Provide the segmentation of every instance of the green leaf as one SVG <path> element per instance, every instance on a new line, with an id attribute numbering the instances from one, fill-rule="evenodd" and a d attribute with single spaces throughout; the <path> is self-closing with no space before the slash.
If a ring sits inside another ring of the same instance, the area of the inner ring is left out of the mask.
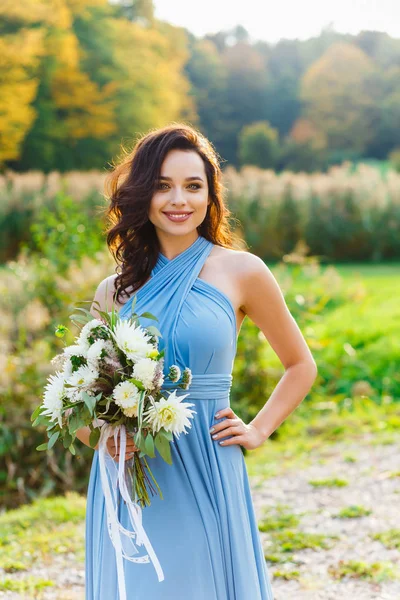
<path id="1" fill-rule="evenodd" d="M 100 437 L 100 432 L 101 434 L 100 428 L 96 427 L 91 432 L 89 438 L 89 443 L 92 448 L 94 448 L 98 442 Z"/>
<path id="2" fill-rule="evenodd" d="M 171 454 L 170 443 L 162 434 L 161 436 L 159 431 L 155 439 L 155 445 L 161 456 L 168 464 L 172 464 L 172 459 Z"/>
<path id="3" fill-rule="evenodd" d="M 72 443 L 69 447 L 70 452 L 74 455 L 76 455 L 76 450 L 73 444 Z"/>
<path id="4" fill-rule="evenodd" d="M 49 439 L 48 444 L 48 449 L 51 449 L 54 445 L 58 438 L 60 434 L 60 431 L 55 431 L 51 436 Z"/>
<path id="5" fill-rule="evenodd" d="M 162 433 L 167 440 L 171 441 L 173 440 L 173 433 L 169 431 L 163 430 Z"/>
<path id="6" fill-rule="evenodd" d="M 47 442 L 42 444 L 37 447 L 36 446 L 36 450 L 41 451 L 47 450 L 48 446 L 48 443 Z"/>
<path id="7" fill-rule="evenodd" d="M 31 421 L 35 421 L 35 419 L 39 416 L 42 406 L 43 405 L 38 405 L 32 414 L 31 417 Z"/>
<path id="8" fill-rule="evenodd" d="M 67 432 L 66 432 L 63 439 L 63 444 L 64 448 L 68 448 L 71 445 L 72 441 L 72 436 Z"/>
<path id="9" fill-rule="evenodd" d="M 80 323 L 85 324 L 88 322 L 86 318 L 80 315 L 76 315 L 74 314 L 69 316 L 70 320 L 75 324 Z"/>
<path id="10" fill-rule="evenodd" d="M 84 425 L 84 424 L 81 419 L 79 414 L 72 414 L 69 419 L 68 426 L 69 431 L 72 435 L 74 433 Z"/>
<path id="11" fill-rule="evenodd" d="M 151 313 L 149 312 L 145 312 L 140 315 L 140 318 L 146 318 L 151 319 L 157 321 L 158 321 L 158 318 Z"/>
<path id="12" fill-rule="evenodd" d="M 83 391 L 82 396 L 85 404 L 89 410 L 91 415 L 94 415 L 94 411 L 96 404 L 96 398 L 97 397 L 88 395 L 85 391 L 84 393 Z"/>
<path id="13" fill-rule="evenodd" d="M 130 378 L 128 381 L 132 383 L 141 390 L 145 390 L 145 388 L 142 382 L 141 381 L 134 378 Z"/>
<path id="14" fill-rule="evenodd" d="M 155 457 L 155 453 L 154 440 L 150 432 L 148 432 L 145 439 L 145 448 L 146 452 L 149 456 L 153 458 Z"/>

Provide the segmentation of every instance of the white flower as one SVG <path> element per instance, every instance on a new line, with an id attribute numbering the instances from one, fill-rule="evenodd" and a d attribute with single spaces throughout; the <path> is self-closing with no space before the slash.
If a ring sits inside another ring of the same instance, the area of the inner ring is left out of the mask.
<path id="1" fill-rule="evenodd" d="M 97 319 L 93 319 L 85 324 L 80 333 L 78 340 L 78 344 L 88 350 L 90 346 L 88 339 L 93 329 L 100 326 L 106 330 L 106 325 L 101 320 Z"/>
<path id="2" fill-rule="evenodd" d="M 62 371 L 63 375 L 65 379 L 68 379 L 72 373 L 73 371 L 73 366 L 69 358 L 65 361 Z"/>
<path id="3" fill-rule="evenodd" d="M 65 394 L 64 383 L 64 377 L 62 373 L 56 372 L 56 375 L 49 375 L 48 382 L 45 387 L 44 396 L 41 413 L 51 417 L 50 420 L 54 421 L 58 419 L 59 426 L 62 427 L 62 421 L 61 419 L 63 402 L 63 398 Z"/>
<path id="4" fill-rule="evenodd" d="M 73 356 L 81 357 L 86 358 L 87 354 L 87 349 L 83 346 L 79 344 L 75 344 L 77 345 L 73 345 L 67 346 L 63 349 L 64 355 L 68 357 L 69 358 Z"/>
<path id="5" fill-rule="evenodd" d="M 95 363 L 101 358 L 101 354 L 103 350 L 105 347 L 106 341 L 102 339 L 97 339 L 93 344 L 89 346 L 89 348 L 87 352 L 87 358 L 88 362 L 96 364 Z"/>
<path id="6" fill-rule="evenodd" d="M 144 358 L 153 356 L 156 350 L 150 342 L 150 337 L 142 327 L 130 324 L 128 320 L 121 320 L 115 327 L 113 334 L 112 334 L 118 347 L 123 351 L 130 360 L 137 361 Z"/>
<path id="7" fill-rule="evenodd" d="M 132 376 L 142 382 L 145 388 L 151 391 L 154 387 L 155 374 L 157 366 L 157 362 L 149 358 L 143 358 L 136 363 L 133 368 Z"/>
<path id="8" fill-rule="evenodd" d="M 113 391 L 113 397 L 116 404 L 122 408 L 124 414 L 130 417 L 138 415 L 138 404 L 140 397 L 140 391 L 137 386 L 132 383 L 128 381 L 123 381 L 116 386 Z"/>
<path id="9" fill-rule="evenodd" d="M 97 379 L 99 375 L 98 371 L 87 365 L 82 365 L 66 379 L 66 383 L 71 387 L 66 387 L 65 393 L 72 401 L 76 402 L 82 400 L 82 391 L 86 391 Z"/>
<path id="10" fill-rule="evenodd" d="M 191 410 L 189 407 L 195 404 L 182 402 L 183 399 L 190 394 L 186 394 L 179 396 L 176 395 L 176 390 L 173 390 L 167 399 L 163 398 L 156 402 L 148 410 L 143 413 L 154 432 L 158 432 L 162 428 L 173 433 L 179 438 L 181 432 L 187 433 L 185 427 L 191 427 L 189 420 L 196 411 Z"/>

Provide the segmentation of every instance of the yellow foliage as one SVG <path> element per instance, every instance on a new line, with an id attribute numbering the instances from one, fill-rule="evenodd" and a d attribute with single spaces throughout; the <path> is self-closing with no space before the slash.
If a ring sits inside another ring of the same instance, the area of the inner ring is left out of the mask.
<path id="1" fill-rule="evenodd" d="M 333 148 L 342 148 L 351 147 L 361 151 L 365 147 L 373 133 L 372 129 L 368 125 L 368 109 L 372 104 L 372 100 L 368 94 L 367 83 L 369 77 L 373 74 L 375 67 L 371 59 L 360 49 L 349 43 L 340 42 L 332 45 L 318 61 L 314 62 L 304 75 L 301 86 L 301 98 L 306 104 L 305 116 L 316 129 L 326 145 Z"/>
<path id="2" fill-rule="evenodd" d="M 39 29 L 24 29 L 13 35 L 3 36 L 0 40 L 0 163 L 12 159 L 18 158 L 20 146 L 36 115 L 35 110 L 30 106 L 36 95 L 39 80 L 32 76 L 32 71 L 36 68 L 43 53 L 43 31 Z"/>

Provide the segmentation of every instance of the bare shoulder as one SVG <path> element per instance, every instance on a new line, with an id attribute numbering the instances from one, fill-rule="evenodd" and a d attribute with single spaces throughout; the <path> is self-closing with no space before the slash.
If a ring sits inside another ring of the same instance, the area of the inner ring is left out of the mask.
<path id="1" fill-rule="evenodd" d="M 116 291 L 115 286 L 115 281 L 118 274 L 114 274 L 107 277 L 100 282 L 96 290 L 93 301 L 90 311 L 93 316 L 98 317 L 97 310 L 105 311 L 110 311 L 112 307 L 113 301 L 113 295 Z M 117 302 L 116 305 L 118 309 L 120 306 Z"/>
<path id="2" fill-rule="evenodd" d="M 225 248 L 216 245 L 211 255 L 210 266 L 210 271 L 219 281 L 236 301 L 236 305 L 242 309 L 246 303 L 246 299 L 249 285 L 255 290 L 260 280 L 267 281 L 271 285 L 276 285 L 276 282 L 270 270 L 258 256 L 248 251 Z"/>

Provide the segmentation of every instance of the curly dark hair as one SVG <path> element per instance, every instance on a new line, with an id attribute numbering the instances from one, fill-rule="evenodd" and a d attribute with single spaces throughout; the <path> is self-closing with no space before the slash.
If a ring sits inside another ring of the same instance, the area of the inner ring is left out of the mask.
<path id="1" fill-rule="evenodd" d="M 114 299 L 119 303 L 122 296 L 129 296 L 128 287 L 132 294 L 147 281 L 157 261 L 160 247 L 153 223 L 147 218 L 151 200 L 155 192 L 163 161 L 169 151 L 175 149 L 196 151 L 204 162 L 209 191 L 210 203 L 204 220 L 197 228 L 198 234 L 217 245 L 228 248 L 234 248 L 232 241 L 233 235 L 229 222 L 231 214 L 224 202 L 223 195 L 222 173 L 219 162 L 219 156 L 208 139 L 193 127 L 182 123 L 174 123 L 162 128 L 152 130 L 140 138 L 130 152 L 124 150 L 122 156 L 107 175 L 105 183 L 105 194 L 109 204 L 106 210 L 106 216 L 109 222 L 107 232 L 107 244 L 117 263 L 116 271 Z"/>

